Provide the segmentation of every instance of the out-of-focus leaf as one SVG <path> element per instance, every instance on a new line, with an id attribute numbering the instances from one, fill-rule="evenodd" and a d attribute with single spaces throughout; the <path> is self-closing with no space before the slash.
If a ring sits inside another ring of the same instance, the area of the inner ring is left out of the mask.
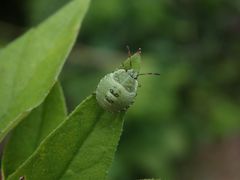
<path id="1" fill-rule="evenodd" d="M 40 104 L 47 95 L 50 89 L 56 81 L 66 58 L 76 38 L 78 30 L 88 7 L 89 0 L 74 0 L 67 5 L 35 29 L 31 29 L 24 35 L 0 51 L 0 132 L 0 140 L 24 117 L 34 108 Z"/>
<path id="2" fill-rule="evenodd" d="M 53 88 L 50 93 L 45 100 L 43 104 L 31 112 L 28 117 L 23 120 L 13 131 L 9 140 L 5 148 L 2 163 L 3 174 L 5 178 L 6 178 L 16 170 L 36 149 L 45 137 L 50 134 L 50 132 L 54 130 L 67 116 L 65 102 L 61 87 L 58 82 Z"/>
<path id="3" fill-rule="evenodd" d="M 122 129 L 123 119 L 123 113 L 112 114 L 103 110 L 97 103 L 95 96 L 90 96 L 78 106 L 65 122 L 49 136 L 43 142 L 30 158 L 7 179 L 11 180 L 16 179 L 24 175 L 26 179 L 37 180 L 55 180 L 66 179 L 70 180 L 81 179 L 105 179 L 110 165 L 112 161 L 114 152 L 115 152 Z"/>
<path id="4" fill-rule="evenodd" d="M 58 9 L 68 2 L 70 1 L 68 0 L 31 0 L 25 0 L 26 4 L 25 9 L 26 9 L 27 19 L 29 24 L 33 24 L 33 25 L 40 22 L 50 15 Z"/>

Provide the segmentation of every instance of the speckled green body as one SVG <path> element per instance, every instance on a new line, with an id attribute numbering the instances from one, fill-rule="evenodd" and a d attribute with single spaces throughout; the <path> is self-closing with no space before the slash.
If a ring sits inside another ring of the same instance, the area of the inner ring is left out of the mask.
<path id="1" fill-rule="evenodd" d="M 100 81 L 97 87 L 96 94 L 96 98 L 100 106 L 106 110 L 112 112 L 118 112 L 123 111 L 128 109 L 131 104 L 133 104 L 137 93 L 138 84 L 137 77 L 138 73 L 133 70 L 133 69 L 128 70 L 122 69 L 120 69 L 112 73 L 108 74 L 103 78 Z"/>

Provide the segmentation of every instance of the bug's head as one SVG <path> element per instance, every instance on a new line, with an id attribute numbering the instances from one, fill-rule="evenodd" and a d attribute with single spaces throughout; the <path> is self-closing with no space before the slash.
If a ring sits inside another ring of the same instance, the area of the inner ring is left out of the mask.
<path id="1" fill-rule="evenodd" d="M 137 83 L 138 83 L 136 79 L 138 75 L 138 74 L 135 70 L 131 69 L 127 70 L 123 69 L 120 69 L 116 71 L 112 74 L 114 80 L 117 82 L 127 90 L 130 92 L 135 91 L 136 87 L 137 87 Z"/>
<path id="2" fill-rule="evenodd" d="M 131 70 L 127 70 L 128 75 L 134 79 L 137 79 L 138 77 L 138 72 L 137 72 L 133 69 L 129 69 Z"/>

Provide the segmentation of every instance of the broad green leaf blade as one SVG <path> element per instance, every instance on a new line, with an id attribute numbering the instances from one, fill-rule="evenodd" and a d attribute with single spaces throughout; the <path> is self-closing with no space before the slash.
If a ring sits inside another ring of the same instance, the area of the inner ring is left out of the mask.
<path id="1" fill-rule="evenodd" d="M 141 68 L 141 56 L 140 52 L 138 52 L 136 53 L 130 57 L 121 64 L 120 68 L 127 69 L 127 70 L 129 69 L 133 69 L 137 72 L 139 73 Z"/>
<path id="2" fill-rule="evenodd" d="M 106 178 L 107 172 L 111 164 L 116 147 L 122 130 L 123 118 L 124 113 L 113 114 L 105 111 L 99 106 L 94 95 L 92 95 L 80 104 L 64 123 L 48 136 L 31 157 L 8 178 L 10 180 L 18 180 L 19 177 L 24 176 L 30 180 L 56 180 L 97 179 L 101 180 Z"/>
<path id="3" fill-rule="evenodd" d="M 42 102 L 57 79 L 66 58 L 76 38 L 79 28 L 89 4 L 89 0 L 73 0 L 63 8 L 35 29 L 31 29 L 24 35 L 0 51 L 0 140 L 28 113 Z"/>
<path id="4" fill-rule="evenodd" d="M 44 138 L 52 132 L 59 124 L 65 120 L 67 115 L 64 96 L 63 95 L 62 90 L 59 83 L 56 83 L 47 97 L 44 102 L 40 106 L 35 109 L 14 129 L 6 146 L 4 152 L 2 162 L 2 171 L 5 178 L 6 178 L 16 170 L 37 148 Z"/>

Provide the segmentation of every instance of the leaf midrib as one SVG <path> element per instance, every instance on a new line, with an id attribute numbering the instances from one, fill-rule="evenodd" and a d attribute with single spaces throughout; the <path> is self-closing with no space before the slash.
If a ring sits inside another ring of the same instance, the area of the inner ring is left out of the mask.
<path id="1" fill-rule="evenodd" d="M 75 153 L 73 153 L 73 155 L 71 159 L 69 161 L 66 166 L 57 179 L 61 180 L 60 179 L 65 175 L 65 173 L 69 168 L 71 164 L 74 159 L 74 158 L 79 152 L 81 148 L 84 144 L 86 141 L 86 140 L 94 130 L 96 127 L 96 126 L 100 120 L 101 115 L 105 112 L 103 111 L 101 111 L 96 118 L 97 119 L 91 127 L 88 133 L 86 133 L 85 137 L 84 137 L 82 142 L 80 143 L 79 144 L 79 145 Z"/>

